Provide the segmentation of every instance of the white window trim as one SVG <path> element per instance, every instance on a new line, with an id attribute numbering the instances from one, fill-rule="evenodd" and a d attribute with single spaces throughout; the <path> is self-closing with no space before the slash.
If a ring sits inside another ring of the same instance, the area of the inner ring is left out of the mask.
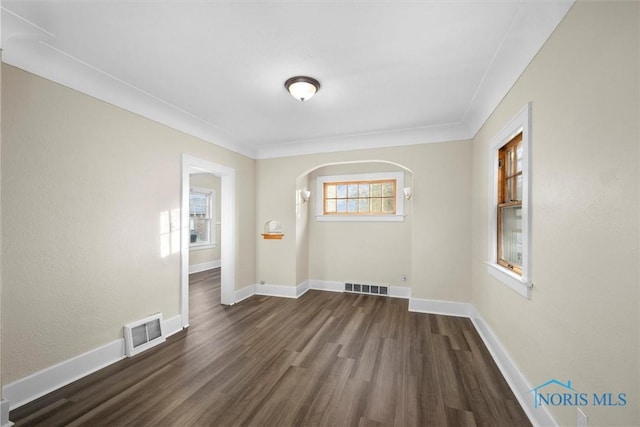
<path id="1" fill-rule="evenodd" d="M 211 220 L 209 230 L 209 243 L 189 243 L 189 247 L 190 251 L 195 251 L 208 249 L 212 249 L 216 248 L 216 226 L 217 224 L 215 215 L 216 211 L 216 193 L 214 189 L 202 187 L 190 187 L 190 193 L 192 192 L 209 194 L 211 199 L 211 203 L 210 210 L 211 208 L 210 216 Z"/>
<path id="2" fill-rule="evenodd" d="M 531 216 L 530 212 L 531 200 L 531 103 L 529 102 L 491 141 L 490 171 L 489 218 L 489 258 L 487 262 L 489 274 L 522 296 L 528 299 L 532 288 L 531 261 Z M 522 163 L 523 179 L 522 211 L 523 241 L 522 249 L 523 253 L 522 275 L 517 274 L 497 264 L 497 213 L 498 191 L 498 151 L 520 132 L 522 133 L 523 165 Z"/>
<path id="3" fill-rule="evenodd" d="M 405 200 L 404 195 L 404 172 L 382 172 L 380 173 L 374 173 L 343 175 L 325 176 L 318 176 L 316 182 L 316 217 L 317 221 L 352 221 L 367 222 L 404 221 L 404 204 Z M 389 215 L 324 215 L 324 182 L 364 181 L 385 180 L 396 179 L 396 213 Z"/>

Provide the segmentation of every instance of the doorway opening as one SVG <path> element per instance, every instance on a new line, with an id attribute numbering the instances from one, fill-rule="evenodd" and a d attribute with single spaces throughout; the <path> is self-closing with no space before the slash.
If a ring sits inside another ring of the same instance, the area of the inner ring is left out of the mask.
<path id="1" fill-rule="evenodd" d="M 189 255 L 191 239 L 191 233 L 189 209 L 190 189 L 190 175 L 195 174 L 210 174 L 220 178 L 220 253 L 221 281 L 220 304 L 231 305 L 235 302 L 235 244 L 234 240 L 235 230 L 235 169 L 183 154 L 182 175 L 181 223 L 181 275 L 180 298 L 182 324 L 183 328 L 189 327 Z"/>

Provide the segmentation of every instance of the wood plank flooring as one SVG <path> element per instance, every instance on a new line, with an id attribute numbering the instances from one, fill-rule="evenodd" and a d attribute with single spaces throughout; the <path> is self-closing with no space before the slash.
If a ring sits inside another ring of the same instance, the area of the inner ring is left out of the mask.
<path id="1" fill-rule="evenodd" d="M 219 271 L 213 270 L 191 276 L 190 303 L 191 313 L 190 328 L 169 338 L 166 343 L 132 358 L 121 361 L 11 412 L 11 419 L 18 426 L 351 426 L 520 426 L 531 425 L 468 319 L 408 312 L 407 300 L 383 297 L 311 291 L 297 299 L 254 296 L 231 307 L 220 306 Z"/>

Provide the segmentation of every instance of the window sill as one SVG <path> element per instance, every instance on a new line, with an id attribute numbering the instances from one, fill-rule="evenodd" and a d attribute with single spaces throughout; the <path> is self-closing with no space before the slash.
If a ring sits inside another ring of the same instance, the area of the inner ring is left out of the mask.
<path id="1" fill-rule="evenodd" d="M 216 248 L 216 245 L 214 244 L 196 244 L 194 245 L 190 245 L 190 251 L 195 251 L 208 249 L 212 249 Z"/>
<path id="2" fill-rule="evenodd" d="M 337 215 L 317 215 L 316 218 L 317 221 L 334 222 L 340 221 L 353 222 L 399 222 L 404 221 L 404 215 Z"/>
<path id="3" fill-rule="evenodd" d="M 503 267 L 495 263 L 487 262 L 488 272 L 493 277 L 525 298 L 529 300 L 532 284 L 530 280 L 523 280 L 522 277 Z"/>

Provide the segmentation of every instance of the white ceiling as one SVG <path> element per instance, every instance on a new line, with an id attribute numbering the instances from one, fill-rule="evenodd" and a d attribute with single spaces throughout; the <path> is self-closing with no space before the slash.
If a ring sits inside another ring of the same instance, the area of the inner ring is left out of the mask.
<path id="1" fill-rule="evenodd" d="M 372 147 L 393 146 L 472 138 L 550 35 L 574 0 L 428 1 L 234 1 L 14 1 L 2 0 L 2 35 L 3 61 L 253 158 L 264 158 Z M 317 78 L 323 86 L 314 98 L 303 103 L 292 98 L 282 86 L 287 78 L 302 74 Z"/>

